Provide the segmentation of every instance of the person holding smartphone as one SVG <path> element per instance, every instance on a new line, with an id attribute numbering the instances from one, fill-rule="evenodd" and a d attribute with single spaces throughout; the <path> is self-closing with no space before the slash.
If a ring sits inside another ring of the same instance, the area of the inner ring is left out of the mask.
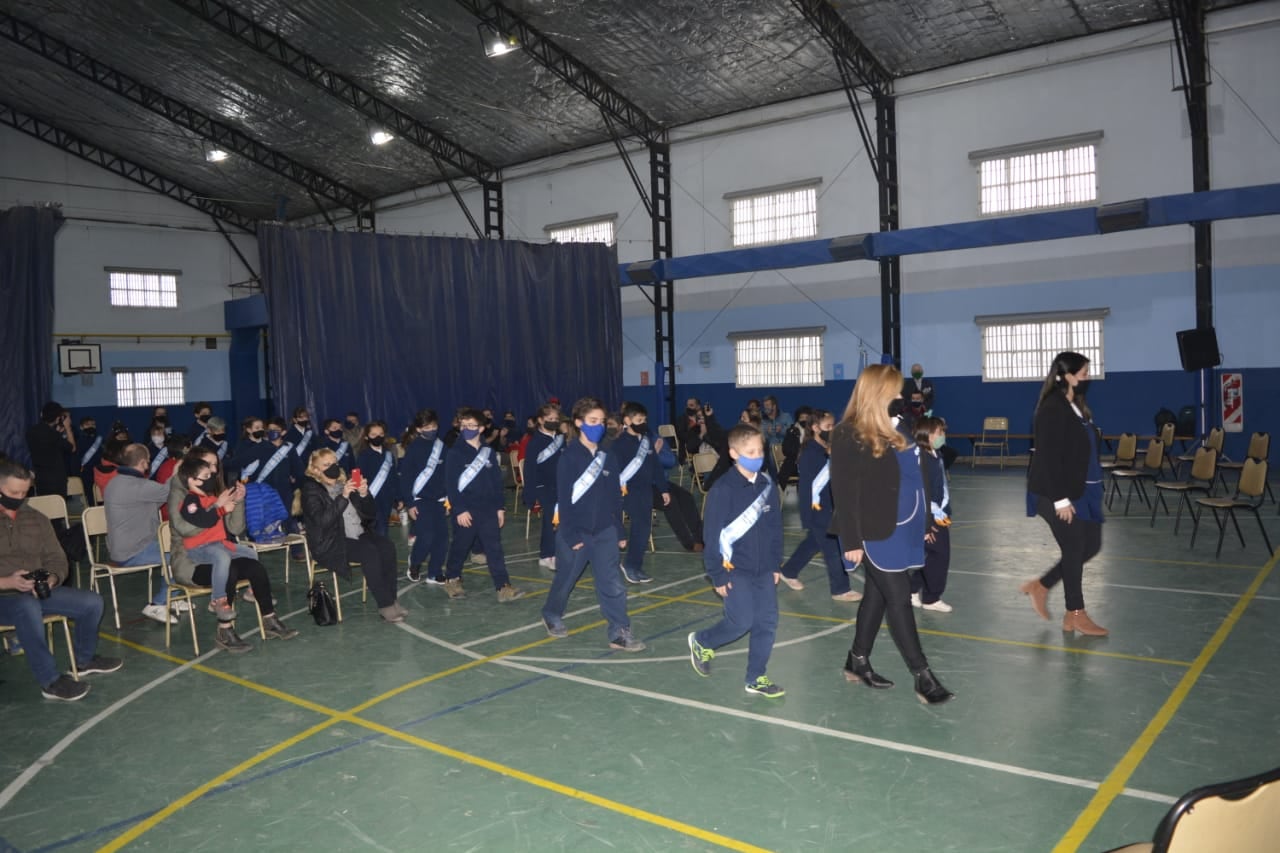
<path id="1" fill-rule="evenodd" d="M 26 438 L 32 464 L 36 494 L 67 496 L 67 456 L 76 452 L 76 440 L 70 425 L 70 413 L 57 401 L 51 401 L 42 406 L 40 422 L 28 429 Z"/>

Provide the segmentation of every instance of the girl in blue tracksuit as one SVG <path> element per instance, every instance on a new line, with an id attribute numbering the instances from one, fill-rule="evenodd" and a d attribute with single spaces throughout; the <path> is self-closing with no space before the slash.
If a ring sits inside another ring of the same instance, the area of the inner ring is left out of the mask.
<path id="1" fill-rule="evenodd" d="M 539 548 L 539 565 L 552 570 L 556 569 L 556 550 L 553 512 L 557 491 L 557 470 L 560 456 L 566 441 L 560 431 L 561 410 L 558 405 L 547 404 L 540 407 L 535 416 L 537 427 L 530 437 L 526 446 L 523 467 L 524 476 L 523 501 L 528 511 L 539 505 L 541 513 L 541 532 Z"/>
<path id="2" fill-rule="evenodd" d="M 623 404 L 621 412 L 624 430 L 614 441 L 611 450 L 617 457 L 621 467 L 618 475 L 623 496 L 623 508 L 630 522 L 626 535 L 628 546 L 622 568 L 623 577 L 629 583 L 649 583 L 653 579 L 643 571 L 643 560 L 648 547 L 652 527 L 653 491 L 655 487 L 661 492 L 664 507 L 670 504 L 671 497 L 663 469 L 653 446 L 653 441 L 649 433 L 647 410 L 641 403 L 628 402 Z"/>
<path id="3" fill-rule="evenodd" d="M 265 440 L 265 428 L 262 418 L 248 417 L 242 421 L 240 439 L 224 463 L 224 474 L 228 482 L 239 480 L 252 480 L 274 450 Z"/>
<path id="4" fill-rule="evenodd" d="M 400 499 L 407 508 L 407 513 L 413 524 L 414 540 L 406 576 L 414 583 L 422 579 L 421 566 L 427 561 L 427 582 L 437 584 L 445 583 L 442 571 L 449 542 L 447 513 L 445 509 L 446 481 L 445 444 L 438 436 L 438 418 L 435 410 L 427 409 L 418 412 L 404 440 L 405 451 L 400 463 Z"/>
<path id="5" fill-rule="evenodd" d="M 920 461 L 929 507 L 929 522 L 925 538 L 925 562 L 921 570 L 911 572 L 912 605 L 923 609 L 940 612 L 951 612 L 953 607 L 940 599 L 946 585 L 950 559 L 950 540 L 949 529 L 951 521 L 950 494 L 943 457 L 940 452 L 946 441 L 946 424 L 941 418 L 923 417 L 915 423 L 915 440 L 920 449 Z"/>
<path id="6" fill-rule="evenodd" d="M 829 454 L 831 433 L 835 424 L 834 415 L 828 411 L 814 410 L 806 427 L 810 432 L 801 449 L 798 461 L 798 496 L 801 521 L 807 535 L 782 567 L 783 583 L 795 591 L 805 588 L 797 576 L 816 554 L 821 552 L 828 575 L 830 594 L 836 601 L 858 601 L 863 596 L 851 589 L 848 574 L 843 563 L 838 540 L 827 533 L 831 523 L 833 502 L 829 480 L 830 472 Z"/>
<path id="7" fill-rule="evenodd" d="M 363 427 L 362 449 L 357 453 L 354 468 L 360 469 L 363 479 L 369 483 L 369 493 L 375 505 L 374 531 L 383 537 L 387 535 L 389 517 L 398 500 L 399 490 L 395 453 L 385 445 L 387 434 L 386 424 L 381 421 L 371 421 Z"/>

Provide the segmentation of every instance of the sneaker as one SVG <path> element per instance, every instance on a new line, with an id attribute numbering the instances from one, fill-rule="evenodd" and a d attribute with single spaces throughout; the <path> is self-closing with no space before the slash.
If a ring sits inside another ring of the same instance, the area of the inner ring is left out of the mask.
<path id="1" fill-rule="evenodd" d="M 799 592 L 805 588 L 804 584 L 798 578 L 794 578 L 783 575 L 781 579 L 783 583 L 791 589 Z"/>
<path id="2" fill-rule="evenodd" d="M 696 632 L 689 632 L 687 640 L 690 651 L 690 659 L 695 672 L 701 676 L 706 677 L 710 675 L 711 671 L 710 661 L 714 658 L 714 650 L 703 647 L 696 641 Z"/>
<path id="3" fill-rule="evenodd" d="M 638 640 L 634 639 L 629 628 L 622 630 L 615 638 L 611 639 L 609 645 L 611 649 L 620 650 L 628 652 L 640 652 L 647 648 L 645 644 Z"/>
<path id="4" fill-rule="evenodd" d="M 843 593 L 832 595 L 832 600 L 843 602 L 857 602 L 861 600 L 863 596 L 862 593 L 853 590 L 849 590 Z"/>
<path id="5" fill-rule="evenodd" d="M 231 625 L 218 626 L 215 637 L 215 646 L 233 654 L 241 654 L 251 651 L 253 646 L 238 635 Z"/>
<path id="6" fill-rule="evenodd" d="M 544 617 L 543 622 L 545 629 L 550 637 L 558 639 L 563 639 L 568 637 L 569 633 L 565 625 L 558 622 L 554 623 Z"/>
<path id="7" fill-rule="evenodd" d="M 462 582 L 462 578 L 449 578 L 444 581 L 445 591 L 450 599 L 458 599 L 465 598 L 466 594 Z"/>
<path id="8" fill-rule="evenodd" d="M 446 580 L 442 577 L 437 577 L 427 576 L 424 580 L 425 583 L 430 586 L 442 586 L 446 585 Z"/>
<path id="9" fill-rule="evenodd" d="M 124 667 L 121 659 L 95 655 L 88 661 L 77 666 L 80 675 L 113 673 Z"/>
<path id="10" fill-rule="evenodd" d="M 422 580 L 420 566 L 410 565 L 406 571 L 406 577 L 410 582 L 417 583 Z"/>
<path id="11" fill-rule="evenodd" d="M 766 676 L 761 675 L 756 681 L 745 685 L 745 691 L 749 693 L 761 695 L 767 698 L 779 698 L 785 695 L 784 689 L 780 686 L 775 684 Z"/>
<path id="12" fill-rule="evenodd" d="M 171 605 L 171 610 L 176 613 L 185 613 L 191 610 L 191 605 L 189 601 L 184 598 L 173 601 Z"/>
<path id="13" fill-rule="evenodd" d="M 954 608 L 943 600 L 940 599 L 930 603 L 924 603 L 921 605 L 922 609 L 930 611 L 946 613 L 952 612 Z"/>
<path id="14" fill-rule="evenodd" d="M 393 605 L 379 608 L 379 614 L 384 621 L 391 623 L 398 623 L 404 621 L 405 615 L 397 608 Z"/>
<path id="15" fill-rule="evenodd" d="M 174 615 L 162 604 L 147 604 L 140 612 L 146 617 L 162 624 L 168 622 L 175 625 L 178 621 L 178 617 Z"/>
<path id="16" fill-rule="evenodd" d="M 920 593 L 912 593 L 910 599 L 912 607 L 918 609 L 922 607 L 922 601 Z"/>
<path id="17" fill-rule="evenodd" d="M 514 587 L 510 584 L 506 584 L 496 592 L 499 603 L 505 603 L 517 600 L 525 596 L 525 592 Z"/>
<path id="18" fill-rule="evenodd" d="M 219 622 L 233 622 L 235 617 L 234 609 L 226 597 L 216 599 L 211 600 L 208 607 L 209 611 L 215 614 Z"/>
<path id="19" fill-rule="evenodd" d="M 482 553 L 474 553 L 470 555 L 470 561 L 478 565 L 487 565 L 487 557 Z"/>
<path id="20" fill-rule="evenodd" d="M 297 636 L 299 632 L 295 629 L 289 628 L 274 613 L 263 617 L 263 623 L 264 627 L 263 634 L 263 639 L 277 639 L 286 640 L 291 639 Z"/>
<path id="21" fill-rule="evenodd" d="M 90 685 L 75 680 L 63 673 L 52 683 L 42 688 L 42 694 L 45 698 L 64 701 L 76 701 L 83 698 L 90 690 Z"/>
<path id="22" fill-rule="evenodd" d="M 539 558 L 538 565 L 542 568 L 547 569 L 551 571 L 555 571 L 555 557 L 548 557 L 546 558 Z"/>
<path id="23" fill-rule="evenodd" d="M 625 580 L 631 584 L 637 584 L 650 583 L 653 579 L 649 576 L 641 569 L 630 569 L 622 564 L 621 570 Z"/>

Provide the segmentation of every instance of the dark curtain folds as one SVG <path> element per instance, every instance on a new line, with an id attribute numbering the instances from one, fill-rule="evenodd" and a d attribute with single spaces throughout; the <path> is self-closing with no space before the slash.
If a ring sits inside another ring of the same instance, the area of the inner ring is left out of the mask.
<path id="1" fill-rule="evenodd" d="M 515 411 L 520 428 L 536 406 L 556 396 L 566 408 L 582 395 L 598 396 L 611 406 L 620 403 L 622 363 L 621 309 L 615 250 L 600 244 L 537 245 L 510 241 L 400 236 L 262 226 L 258 233 L 262 277 L 269 308 L 270 361 L 275 408 L 281 412 L 304 404 L 319 417 L 341 417 L 348 410 L 387 421 L 391 430 L 400 430 L 419 408 L 435 408 L 446 430 L 456 406 L 469 405 Z"/>
<path id="2" fill-rule="evenodd" d="M 38 421 L 40 408 L 51 396 L 53 365 L 54 264 L 54 240 L 63 220 L 61 213 L 53 208 L 16 207 L 0 213 L 0 313 L 0 377 L 0 398 L 6 402 L 0 409 L 0 448 L 25 463 L 29 461 L 25 437 L 27 428 Z"/>

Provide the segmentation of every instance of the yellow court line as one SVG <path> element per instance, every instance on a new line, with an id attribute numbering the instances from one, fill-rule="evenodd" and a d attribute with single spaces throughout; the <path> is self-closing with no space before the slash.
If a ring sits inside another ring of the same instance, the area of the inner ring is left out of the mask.
<path id="1" fill-rule="evenodd" d="M 1111 804 L 1122 792 L 1130 779 L 1187 697 L 1198 679 L 1227 638 L 1252 600 L 1280 559 L 1280 554 L 1276 554 L 1259 570 L 1258 574 L 1202 650 L 1169 697 L 1119 762 L 1101 784 L 1093 797 L 1054 849 L 1054 853 L 1071 853 L 1079 848 L 1099 822 Z"/>

